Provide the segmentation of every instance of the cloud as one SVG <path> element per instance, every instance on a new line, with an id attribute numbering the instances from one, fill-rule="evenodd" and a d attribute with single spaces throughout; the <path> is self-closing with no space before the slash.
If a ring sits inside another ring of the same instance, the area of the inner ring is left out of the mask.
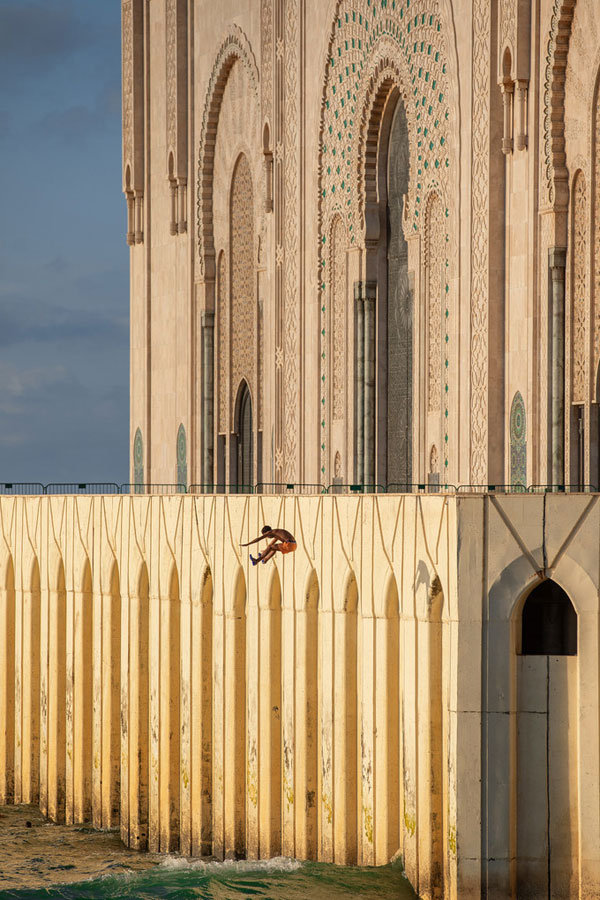
<path id="1" fill-rule="evenodd" d="M 71 146 L 84 147 L 90 138 L 96 138 L 101 135 L 117 133 L 120 135 L 121 125 L 121 102 L 120 81 L 113 79 L 105 84 L 96 97 L 90 104 L 81 103 L 61 109 L 52 110 L 42 117 L 33 127 L 33 133 L 39 138 L 50 138 Z M 2 124 L 0 112 L 0 138 Z"/>
<path id="2" fill-rule="evenodd" d="M 91 38 L 90 31 L 74 12 L 74 4 L 65 0 L 53 0 L 49 2 L 26 2 L 22 0 L 0 0 L 0 69 L 15 74 L 35 76 L 57 63 L 76 50 L 89 45 Z"/>
<path id="3" fill-rule="evenodd" d="M 9 347 L 21 342 L 48 342 L 71 341 L 76 338 L 99 340 L 125 340 L 127 333 L 127 321 L 123 314 L 111 314 L 108 310 L 72 309 L 15 294 L 0 293 L 0 347 Z"/>
<path id="4" fill-rule="evenodd" d="M 128 436 L 128 394 L 120 388 L 91 388 L 84 385 L 63 366 L 20 367 L 2 362 L 0 366 L 0 481 L 69 482 L 90 480 L 123 482 L 127 480 Z"/>

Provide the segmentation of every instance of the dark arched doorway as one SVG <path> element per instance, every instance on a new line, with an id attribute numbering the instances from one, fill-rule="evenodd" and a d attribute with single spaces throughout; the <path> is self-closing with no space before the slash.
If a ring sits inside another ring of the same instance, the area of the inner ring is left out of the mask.
<path id="1" fill-rule="evenodd" d="M 579 843 L 578 811 L 579 807 L 578 764 L 579 716 L 578 615 L 569 597 L 560 585 L 548 578 L 534 587 L 525 600 L 517 633 L 520 637 L 520 648 L 517 643 L 515 696 L 516 702 L 516 772 L 515 797 L 516 888 L 518 898 L 574 897 Z"/>
<path id="2" fill-rule="evenodd" d="M 238 393 L 236 408 L 236 431 L 235 435 L 236 453 L 236 481 L 238 493 L 251 492 L 254 481 L 254 473 L 253 466 L 254 458 L 253 435 L 253 421 L 252 400 L 247 383 L 242 381 Z"/>

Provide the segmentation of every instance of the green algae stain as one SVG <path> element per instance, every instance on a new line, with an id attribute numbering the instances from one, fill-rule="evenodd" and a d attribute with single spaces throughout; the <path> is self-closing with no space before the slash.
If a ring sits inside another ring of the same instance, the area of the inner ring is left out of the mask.
<path id="1" fill-rule="evenodd" d="M 327 794 L 323 794 L 322 799 L 323 805 L 326 813 L 327 819 L 328 824 L 331 824 L 333 815 L 332 812 L 332 807 L 331 798 Z"/>
<path id="2" fill-rule="evenodd" d="M 453 855 L 456 856 L 457 852 L 456 827 L 452 825 L 449 825 L 448 840 L 450 849 Z"/>
<path id="3" fill-rule="evenodd" d="M 405 811 L 404 816 L 404 822 L 406 830 L 410 837 L 414 836 L 416 829 L 416 820 L 415 815 Z"/>
<path id="4" fill-rule="evenodd" d="M 288 805 L 288 809 L 294 805 L 294 794 L 293 789 L 286 776 L 284 779 L 284 793 Z"/>
<path id="5" fill-rule="evenodd" d="M 363 805 L 363 811 L 364 831 L 366 839 L 370 844 L 373 844 L 373 817 L 372 808 Z"/>

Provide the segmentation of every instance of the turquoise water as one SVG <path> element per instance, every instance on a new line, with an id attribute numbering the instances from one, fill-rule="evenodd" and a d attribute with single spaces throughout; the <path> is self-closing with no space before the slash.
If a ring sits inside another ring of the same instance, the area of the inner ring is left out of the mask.
<path id="1" fill-rule="evenodd" d="M 382 898 L 398 900 L 412 900 L 417 897 L 403 875 L 401 866 L 396 864 L 375 868 L 348 868 L 325 864 L 305 863 L 283 858 L 257 862 L 246 861 L 212 862 L 189 861 L 176 857 L 168 857 L 152 868 L 141 871 L 126 871 L 113 875 L 105 872 L 101 877 L 65 884 L 56 884 L 35 889 L 12 889 L 0 892 L 0 900 L 41 900 L 45 898 L 63 898 L 67 900 L 92 900 L 110 898 L 185 900 L 192 897 L 207 900 L 251 900 L 258 897 L 273 900 L 340 900 Z"/>
<path id="2" fill-rule="evenodd" d="M 143 900 L 201 898 L 205 900 L 347 900 L 358 898 L 365 900 L 414 900 L 416 896 L 405 878 L 400 863 L 376 868 L 356 868 L 304 862 L 283 858 L 260 861 L 202 861 L 129 850 L 121 844 L 117 830 L 98 831 L 88 826 L 67 826 L 50 823 L 35 806 L 0 806 L 0 900 L 41 900 L 47 898 L 71 900 Z"/>

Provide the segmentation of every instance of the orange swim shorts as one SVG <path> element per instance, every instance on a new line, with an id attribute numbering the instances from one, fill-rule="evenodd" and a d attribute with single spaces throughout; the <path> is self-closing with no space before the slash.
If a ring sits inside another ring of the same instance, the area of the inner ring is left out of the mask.
<path id="1" fill-rule="evenodd" d="M 294 552 L 297 548 L 297 542 L 282 542 L 278 547 L 278 548 L 282 554 L 286 554 L 292 552 Z"/>

